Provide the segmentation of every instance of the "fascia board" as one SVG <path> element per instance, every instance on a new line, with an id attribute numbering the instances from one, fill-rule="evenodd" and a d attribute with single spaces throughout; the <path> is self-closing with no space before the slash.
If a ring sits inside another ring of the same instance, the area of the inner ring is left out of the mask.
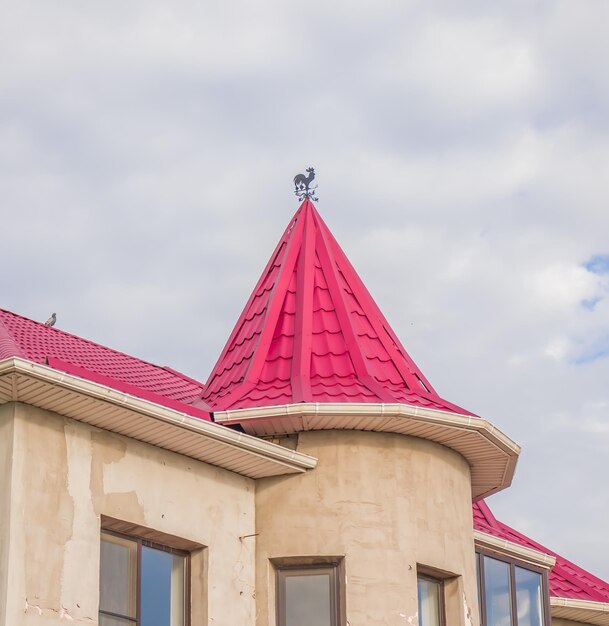
<path id="1" fill-rule="evenodd" d="M 153 419 L 154 422 L 162 423 L 175 431 L 186 433 L 192 438 L 202 437 L 216 442 L 242 454 L 260 458 L 277 466 L 274 471 L 268 474 L 303 472 L 314 468 L 318 462 L 315 458 L 228 428 L 224 426 L 196 418 L 186 414 L 78 377 L 20 358 L 14 357 L 0 361 L 0 379 L 9 376 L 39 381 L 57 389 L 64 389 L 83 397 L 94 399 L 124 410 L 126 414 L 137 413 Z M 8 401 L 27 402 L 18 392 L 18 380 L 13 379 L 12 394 Z M 120 426 L 111 430 L 121 434 Z M 35 405 L 44 408 L 44 400 Z M 69 416 L 78 421 L 78 416 Z M 221 466 L 217 461 L 212 464 Z"/>
<path id="2" fill-rule="evenodd" d="M 512 557 L 544 569 L 550 569 L 555 565 L 556 557 L 548 554 L 495 536 L 478 530 L 474 530 L 474 540 L 476 547 L 482 548 L 497 554 Z"/>
<path id="3" fill-rule="evenodd" d="M 299 403 L 267 407 L 230 410 L 215 412 L 214 417 L 218 423 L 231 424 L 240 424 L 246 432 L 260 436 L 269 436 L 273 434 L 335 428 L 340 429 L 369 430 L 380 432 L 398 432 L 431 440 L 458 451 L 468 462 L 472 470 L 472 490 L 474 499 L 480 499 L 507 487 L 511 484 L 521 447 L 486 419 L 416 406 L 401 404 L 379 403 Z M 495 464 L 495 476 L 491 481 L 487 474 L 488 463 Z M 484 463 L 479 462 L 484 457 Z"/>
<path id="4" fill-rule="evenodd" d="M 609 603 L 582 600 L 559 597 L 550 597 L 550 605 L 552 617 L 567 619 L 573 621 L 579 621 L 585 623 L 593 624 L 597 626 L 609 626 Z"/>

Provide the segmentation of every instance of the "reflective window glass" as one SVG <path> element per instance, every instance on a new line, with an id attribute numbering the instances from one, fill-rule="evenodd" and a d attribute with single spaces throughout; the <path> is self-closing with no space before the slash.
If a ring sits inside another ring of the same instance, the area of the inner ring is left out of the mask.
<path id="1" fill-rule="evenodd" d="M 419 577 L 417 582 L 418 596 L 419 626 L 441 626 L 442 614 L 442 582 L 424 577 Z"/>
<path id="2" fill-rule="evenodd" d="M 486 626 L 511 626 L 512 621 L 511 606 L 510 571 L 509 563 L 484 556 L 484 580 L 486 615 Z"/>
<path id="3" fill-rule="evenodd" d="M 542 578 L 539 573 L 516 566 L 515 571 L 516 594 L 517 604 L 518 626 L 542 626 Z"/>
<path id="4" fill-rule="evenodd" d="M 318 626 L 331 626 L 330 599 L 330 574 L 314 574 L 310 575 L 287 576 L 285 582 L 286 616 L 286 626 L 307 626 L 312 623 Z"/>
<path id="5" fill-rule="evenodd" d="M 100 610 L 117 615 L 134 618 L 136 617 L 136 604 L 137 596 L 136 592 L 137 572 L 137 542 L 110 535 L 103 535 L 100 548 Z"/>
<path id="6" fill-rule="evenodd" d="M 108 533 L 102 533 L 100 563 L 100 608 L 99 620 L 100 626 L 123 626 L 127 624 L 142 626 L 186 626 L 186 555 L 172 550 L 160 549 L 137 538 L 130 539 Z"/>
<path id="7" fill-rule="evenodd" d="M 541 571 L 529 568 L 519 563 L 489 556 L 478 552 L 476 560 L 478 578 L 479 606 L 483 626 L 545 626 L 547 594 L 547 579 Z"/>
<path id="8" fill-rule="evenodd" d="M 278 619 L 279 626 L 339 626 L 339 598 L 337 570 L 335 566 L 326 567 L 294 568 L 278 569 L 277 576 Z"/>

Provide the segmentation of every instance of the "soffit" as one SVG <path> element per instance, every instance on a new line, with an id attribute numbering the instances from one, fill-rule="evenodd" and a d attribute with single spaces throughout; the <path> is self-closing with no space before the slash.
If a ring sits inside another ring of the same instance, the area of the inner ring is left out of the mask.
<path id="1" fill-rule="evenodd" d="M 262 437 L 316 430 L 343 429 L 394 433 L 423 438 L 443 445 L 456 451 L 466 459 L 471 469 L 472 497 L 479 499 L 508 487 L 512 482 L 520 447 L 485 419 L 401 404 L 333 403 L 301 403 L 281 406 L 216 412 L 214 416 L 217 423 L 229 425 L 238 424 L 249 434 Z"/>
<path id="2" fill-rule="evenodd" d="M 316 466 L 316 459 L 224 427 L 81 378 L 21 359 L 13 358 L 0 361 L 0 403 L 21 402 L 60 414 L 84 423 L 123 435 L 253 478 L 303 472 Z"/>

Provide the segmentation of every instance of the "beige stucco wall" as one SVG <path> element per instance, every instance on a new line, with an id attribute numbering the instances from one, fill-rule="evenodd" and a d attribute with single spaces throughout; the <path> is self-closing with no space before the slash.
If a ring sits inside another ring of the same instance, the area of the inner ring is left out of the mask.
<path id="1" fill-rule="evenodd" d="M 14 409 L 13 405 L 0 405 L 0 626 L 6 626 L 5 613 L 2 608 L 6 603 L 8 579 L 8 572 L 10 537 L 11 497 L 13 430 L 13 415 Z"/>
<path id="2" fill-rule="evenodd" d="M 26 405 L 15 404 L 14 449 L 12 473 L 10 578 L 5 610 L 7 626 L 28 626 L 52 624 L 97 624 L 100 516 L 105 515 L 187 539 L 209 547 L 196 557 L 206 568 L 206 597 L 192 598 L 198 608 L 192 626 L 211 624 L 231 626 L 253 624 L 255 612 L 253 546 L 239 537 L 254 533 L 254 485 L 252 481 L 230 472 Z"/>
<path id="3" fill-rule="evenodd" d="M 258 481 L 256 489 L 257 572 L 258 626 L 274 626 L 274 569 L 268 559 L 297 556 L 343 556 L 346 576 L 346 614 L 350 626 L 417 626 L 417 564 L 460 575 L 448 585 L 448 626 L 468 624 L 464 608 L 464 600 L 469 608 L 472 623 L 478 623 L 469 466 L 460 455 L 440 445 L 419 439 L 393 434 L 346 431 L 319 431 L 299 434 L 298 451 L 318 457 L 318 466 L 314 471 L 303 475 L 269 478 Z"/>

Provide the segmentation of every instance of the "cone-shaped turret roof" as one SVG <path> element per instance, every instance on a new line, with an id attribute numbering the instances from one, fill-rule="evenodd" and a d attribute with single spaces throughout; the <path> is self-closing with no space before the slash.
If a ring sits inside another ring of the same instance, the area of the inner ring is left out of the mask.
<path id="1" fill-rule="evenodd" d="M 289 224 L 246 305 L 205 387 L 202 398 L 217 411 L 308 402 L 402 403 L 464 414 L 470 413 L 442 399 L 409 356 L 310 200 L 305 199 Z"/>

